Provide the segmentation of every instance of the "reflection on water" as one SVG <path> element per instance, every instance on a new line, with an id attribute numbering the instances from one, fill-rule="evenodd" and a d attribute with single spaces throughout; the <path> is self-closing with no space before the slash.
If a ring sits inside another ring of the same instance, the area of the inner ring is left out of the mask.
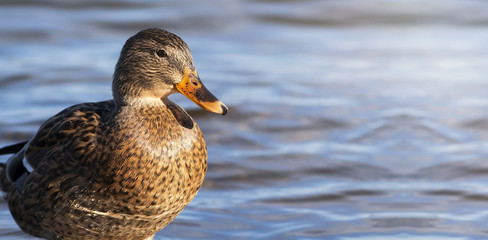
<path id="1" fill-rule="evenodd" d="M 110 78 L 121 47 L 126 38 L 143 28 L 160 27 L 173 31 L 184 38 L 191 47 L 198 70 L 209 89 L 230 107 L 230 113 L 224 118 L 198 110 L 194 104 L 178 95 L 171 98 L 190 111 L 204 132 L 209 148 L 209 170 L 204 186 L 196 198 L 175 221 L 157 235 L 156 239 L 376 239 L 486 239 L 488 214 L 488 150 L 487 43 L 488 2 L 480 0 L 389 1 L 383 0 L 353 1 L 239 1 L 185 2 L 171 1 L 161 4 L 145 1 L 63 3 L 46 1 L 5 1 L 0 4 L 0 108 L 0 145 L 11 143 L 31 137 L 43 121 L 65 107 L 81 102 L 110 99 Z M 21 232 L 10 217 L 6 204 L 1 202 L 0 238 L 32 238 Z"/>

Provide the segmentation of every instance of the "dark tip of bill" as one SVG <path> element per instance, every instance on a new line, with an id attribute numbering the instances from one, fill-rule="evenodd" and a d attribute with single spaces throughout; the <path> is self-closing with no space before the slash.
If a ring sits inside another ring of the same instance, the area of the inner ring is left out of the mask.
<path id="1" fill-rule="evenodd" d="M 222 111 L 222 115 L 226 115 L 228 110 L 228 109 L 225 105 L 221 105 Z"/>

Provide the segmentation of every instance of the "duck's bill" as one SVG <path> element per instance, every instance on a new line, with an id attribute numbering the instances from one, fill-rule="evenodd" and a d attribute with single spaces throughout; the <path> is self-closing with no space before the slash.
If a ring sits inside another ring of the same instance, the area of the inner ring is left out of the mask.
<path id="1" fill-rule="evenodd" d="M 180 83 L 175 85 L 176 89 L 199 106 L 211 112 L 217 113 L 223 115 L 227 113 L 228 109 L 225 104 L 218 100 L 203 84 L 200 80 L 197 73 L 185 67 L 184 76 Z"/>

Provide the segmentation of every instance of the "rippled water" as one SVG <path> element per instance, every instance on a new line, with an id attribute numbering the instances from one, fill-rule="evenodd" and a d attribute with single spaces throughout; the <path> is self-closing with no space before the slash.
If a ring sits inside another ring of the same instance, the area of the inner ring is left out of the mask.
<path id="1" fill-rule="evenodd" d="M 174 222 L 156 235 L 156 239 L 339 239 L 343 240 L 426 239 L 488 239 L 488 79 L 488 1 L 469 0 L 394 1 L 390 0 L 312 1 L 257 0 L 253 1 L 168 1 L 164 3 L 149 1 L 86 1 L 73 3 L 51 0 L 18 2 L 9 0 L 0 2 L 0 144 L 5 145 L 31 137 L 42 122 L 62 109 L 76 103 L 110 99 L 111 75 L 121 47 L 127 38 L 143 28 L 154 27 L 168 29 L 181 36 L 190 45 L 199 74 L 210 90 L 230 107 L 229 116 L 223 117 L 200 111 L 194 104 L 178 95 L 172 98 L 192 114 L 205 134 L 209 153 L 209 169 L 204 186 L 195 199 Z M 0 238 L 29 239 L 14 223 L 3 200 L 0 205 Z"/>

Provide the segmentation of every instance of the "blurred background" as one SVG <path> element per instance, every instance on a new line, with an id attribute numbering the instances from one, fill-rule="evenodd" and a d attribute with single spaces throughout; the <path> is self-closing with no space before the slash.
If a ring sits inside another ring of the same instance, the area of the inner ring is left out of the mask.
<path id="1" fill-rule="evenodd" d="M 488 35 L 488 0 L 285 0 L 139 1 L 132 0 L 114 1 L 2 0 L 0 4 L 0 147 L 30 138 L 47 118 L 76 103 L 111 99 L 111 76 L 120 50 L 126 39 L 145 28 L 156 27 L 171 31 L 182 37 L 191 48 L 196 66 L 203 81 L 216 96 L 230 107 L 230 113 L 225 117 L 205 112 L 182 96 L 171 97 L 175 102 L 187 109 L 202 129 L 207 141 L 209 156 L 209 168 L 204 185 L 197 196 L 175 221 L 156 235 L 155 239 L 335 239 L 346 240 L 427 239 L 458 240 L 488 238 Z M 0 200 L 0 239 L 33 239 L 19 229 L 11 217 L 5 201 Z"/>

